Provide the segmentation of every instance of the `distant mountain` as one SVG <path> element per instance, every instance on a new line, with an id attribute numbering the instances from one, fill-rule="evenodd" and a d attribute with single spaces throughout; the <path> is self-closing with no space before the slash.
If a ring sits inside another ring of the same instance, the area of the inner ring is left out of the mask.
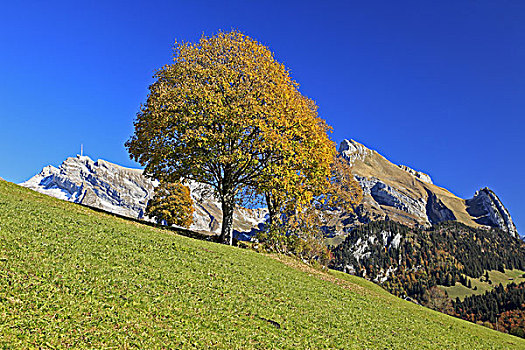
<path id="1" fill-rule="evenodd" d="M 387 219 L 415 227 L 425 227 L 447 221 L 456 221 L 472 227 L 493 227 L 498 228 L 518 237 L 516 228 L 508 211 L 493 191 L 487 188 L 477 191 L 471 199 L 461 199 L 445 189 L 434 185 L 430 176 L 403 165 L 395 165 L 378 153 L 353 140 L 344 140 L 339 147 L 340 156 L 348 161 L 356 178 L 364 190 L 364 201 L 356 208 L 355 213 L 346 213 L 338 211 L 327 211 L 325 231 L 327 235 L 338 237 L 339 243 L 351 229 L 360 225 L 374 221 Z M 135 218 L 143 218 L 146 204 L 153 193 L 155 183 L 142 176 L 142 170 L 126 168 L 103 160 L 94 161 L 87 157 L 76 156 L 66 159 L 59 168 L 47 166 L 38 174 L 21 185 L 55 197 L 100 208 L 112 212 Z M 211 232 L 219 232 L 222 216 L 219 201 L 214 198 L 203 198 L 204 187 L 195 183 L 189 184 L 196 207 L 192 229 Z M 266 209 L 247 209 L 241 208 L 235 213 L 234 226 L 236 231 L 248 232 L 263 222 L 266 214 Z"/>
<path id="2" fill-rule="evenodd" d="M 406 166 L 394 164 L 378 153 L 353 140 L 344 140 L 339 147 L 339 154 L 348 161 L 356 178 L 364 191 L 364 199 L 357 209 L 355 214 L 348 214 L 344 213 L 330 223 L 334 232 L 340 233 L 362 224 L 374 221 L 387 219 L 411 226 L 427 226 L 447 221 L 456 221 L 472 227 L 495 227 L 507 232 L 513 236 L 518 237 L 517 231 L 509 212 L 494 192 L 488 188 L 478 190 L 471 199 L 463 199 L 456 196 L 444 188 L 434 185 L 429 175 L 412 169 Z"/>
<path id="3" fill-rule="evenodd" d="M 20 185 L 57 198 L 98 208 L 114 213 L 133 218 L 140 218 L 149 219 L 145 215 L 145 208 L 148 201 L 152 196 L 157 183 L 143 176 L 141 169 L 126 168 L 104 160 L 93 161 L 87 156 L 68 157 L 58 168 L 50 165 L 46 167 L 38 174 Z M 222 217 L 220 203 L 211 196 L 205 196 L 206 186 L 191 181 L 189 185 L 195 205 L 194 222 L 189 229 L 199 231 L 220 233 Z M 234 229 L 239 232 L 249 232 L 265 220 L 266 209 L 253 209 L 239 208 L 234 215 Z"/>

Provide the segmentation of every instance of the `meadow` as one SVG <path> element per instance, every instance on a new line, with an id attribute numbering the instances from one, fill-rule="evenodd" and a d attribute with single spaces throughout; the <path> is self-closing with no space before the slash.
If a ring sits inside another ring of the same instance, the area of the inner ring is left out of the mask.
<path id="1" fill-rule="evenodd" d="M 314 268 L 287 256 L 271 255 L 186 237 L 169 231 L 95 211 L 91 209 L 42 195 L 4 181 L 0 181 L 0 348 L 11 349 L 38 348 L 99 348 L 262 349 L 525 349 L 525 340 L 444 315 L 392 296 L 377 285 L 360 278 L 333 271 Z"/>
<path id="2" fill-rule="evenodd" d="M 510 283 L 514 283 L 518 284 L 525 281 L 525 272 L 520 270 L 514 269 L 513 270 L 505 269 L 505 273 L 495 270 L 488 271 L 490 283 L 486 280 L 484 275 L 479 278 L 474 278 L 468 277 L 471 281 L 471 288 L 468 288 L 458 282 L 453 286 L 448 287 L 444 286 L 439 287 L 446 292 L 450 298 L 455 299 L 458 297 L 462 300 L 467 296 L 474 295 L 480 295 L 491 290 L 500 284 L 504 285 L 504 286 Z"/>

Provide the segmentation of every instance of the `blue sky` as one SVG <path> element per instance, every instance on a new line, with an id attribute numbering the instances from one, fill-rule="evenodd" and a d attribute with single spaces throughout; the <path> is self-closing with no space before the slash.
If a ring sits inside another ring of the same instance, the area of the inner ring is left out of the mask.
<path id="1" fill-rule="evenodd" d="M 83 142 L 86 154 L 95 159 L 101 158 L 127 166 L 134 166 L 123 145 L 132 133 L 134 116 L 145 99 L 154 70 L 171 61 L 173 40 L 195 41 L 203 34 L 212 35 L 219 30 L 237 29 L 269 46 L 301 85 L 301 91 L 317 102 L 321 116 L 334 128 L 333 140 L 338 142 L 345 138 L 353 138 L 378 151 L 391 160 L 429 173 L 437 184 L 464 198 L 470 198 L 478 188 L 488 186 L 495 191 L 510 210 L 520 233 L 525 233 L 525 156 L 525 2 L 517 1 L 246 1 L 96 1 L 92 2 L 52 1 L 4 2 L 0 16 L 0 176 L 12 182 L 22 182 L 49 164 L 59 165 L 67 156 L 75 155 Z"/>

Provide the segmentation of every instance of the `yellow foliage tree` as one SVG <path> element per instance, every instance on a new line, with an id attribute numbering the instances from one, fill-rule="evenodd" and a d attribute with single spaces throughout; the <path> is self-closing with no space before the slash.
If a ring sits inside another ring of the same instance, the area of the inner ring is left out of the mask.
<path id="1" fill-rule="evenodd" d="M 157 71 L 146 102 L 137 115 L 134 134 L 126 144 L 132 158 L 145 167 L 144 174 L 154 178 L 171 182 L 187 179 L 211 185 L 221 202 L 223 215 L 221 234 L 222 242 L 232 244 L 233 213 L 237 198 L 244 189 L 250 188 L 260 194 L 285 193 L 293 197 L 297 206 L 309 203 L 320 188 L 329 184 L 331 165 L 335 152 L 335 146 L 328 136 L 329 126 L 317 115 L 315 103 L 299 93 L 298 86 L 282 63 L 277 62 L 269 49 L 246 35 L 233 31 L 209 37 L 204 36 L 196 43 L 175 43 L 174 62 Z"/>
<path id="2" fill-rule="evenodd" d="M 359 183 L 355 179 L 348 161 L 339 155 L 335 157 L 331 167 L 330 187 L 325 193 L 325 201 L 328 206 L 337 208 L 349 212 L 353 212 L 358 204 L 360 204 L 363 198 L 363 190 Z"/>
<path id="3" fill-rule="evenodd" d="M 353 212 L 358 204 L 362 201 L 362 189 L 354 177 L 348 162 L 339 156 L 335 156 L 331 165 L 331 175 L 324 187 L 313 187 L 314 198 L 307 204 L 299 207 L 295 205 L 296 197 L 293 191 L 289 193 L 274 188 L 271 193 L 266 194 L 267 203 L 273 200 L 269 224 L 266 230 L 258 234 L 259 239 L 266 249 L 283 253 L 290 252 L 308 261 L 314 260 L 325 265 L 330 259 L 331 254 L 324 243 L 323 233 L 320 228 L 332 214 L 332 210 L 326 211 L 326 209 L 334 209 L 346 212 Z M 307 181 L 303 181 L 305 185 L 311 185 Z"/>
<path id="4" fill-rule="evenodd" d="M 180 183 L 160 183 L 156 189 L 153 198 L 149 200 L 146 209 L 146 214 L 150 217 L 156 220 L 157 223 L 162 223 L 164 220 L 168 226 L 176 225 L 188 228 L 193 223 L 193 214 L 194 210 L 193 205 L 193 201 L 190 195 L 190 189 Z"/>

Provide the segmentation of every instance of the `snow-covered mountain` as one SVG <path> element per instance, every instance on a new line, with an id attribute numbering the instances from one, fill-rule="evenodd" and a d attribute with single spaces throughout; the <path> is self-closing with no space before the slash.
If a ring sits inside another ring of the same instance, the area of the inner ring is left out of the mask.
<path id="1" fill-rule="evenodd" d="M 87 205 L 132 218 L 148 219 L 144 213 L 148 201 L 152 196 L 157 183 L 143 176 L 142 170 L 123 167 L 101 159 L 94 161 L 86 156 L 69 157 L 57 168 L 51 165 L 46 167 L 39 173 L 20 185 L 57 198 Z M 201 184 L 193 182 L 188 184 L 195 204 L 194 221 L 190 228 L 193 230 L 218 233 L 221 227 L 222 213 L 219 201 L 211 196 L 203 196 L 207 189 Z M 239 208 L 234 214 L 234 229 L 239 232 L 248 232 L 264 221 L 267 213 L 266 208 L 256 209 Z"/>

